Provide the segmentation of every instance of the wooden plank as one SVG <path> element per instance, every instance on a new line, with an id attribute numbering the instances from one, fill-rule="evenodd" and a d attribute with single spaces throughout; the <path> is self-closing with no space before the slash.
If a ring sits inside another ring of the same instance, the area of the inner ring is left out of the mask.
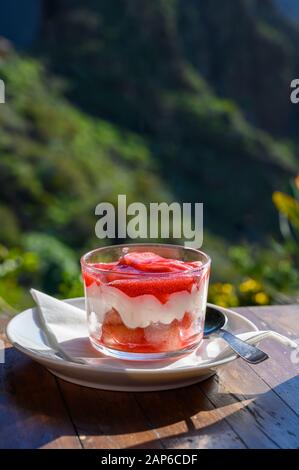
<path id="1" fill-rule="evenodd" d="M 298 416 L 261 380 L 249 366 L 240 363 L 240 358 L 235 364 L 225 368 L 219 374 L 212 382 L 212 386 L 206 383 L 201 385 L 207 396 L 222 415 L 230 424 L 233 429 L 249 448 L 297 448 L 299 440 L 299 423 Z"/>
<path id="2" fill-rule="evenodd" d="M 261 347 L 269 354 L 270 360 L 252 368 L 294 412 L 299 416 L 299 403 L 298 399 L 299 395 L 299 350 L 294 350 L 279 344 L 270 339 L 261 343 Z M 261 329 L 272 329 L 295 340 L 299 338 L 299 305 L 295 306 L 272 306 L 260 308 L 249 308 L 246 315 Z"/>
<path id="3" fill-rule="evenodd" d="M 136 394 L 136 399 L 150 423 L 155 429 L 158 437 L 162 442 L 164 448 L 244 448 L 245 446 L 237 435 L 222 417 L 218 411 L 205 396 L 197 385 L 170 391 Z"/>
<path id="4" fill-rule="evenodd" d="M 243 314 L 244 310 L 249 318 L 253 318 L 253 321 L 257 319 L 259 326 L 265 329 L 269 328 L 292 337 L 299 336 L 299 305 L 282 305 L 280 306 L 249 307 L 245 308 L 247 309 L 241 308 L 237 310 Z"/>
<path id="5" fill-rule="evenodd" d="M 140 393 L 128 393 L 108 392 L 83 388 L 61 381 L 60 384 L 81 441 L 85 448 L 193 448 L 243 448 L 244 446 L 238 437 L 225 422 L 219 422 L 221 419 L 217 412 L 196 386 L 171 391 Z"/>
<path id="6" fill-rule="evenodd" d="M 8 324 L 10 318 L 8 314 L 3 314 L 5 313 L 0 312 L 0 336 L 1 338 L 6 335 L 5 334 L 4 332 L 7 324 Z"/>
<path id="7" fill-rule="evenodd" d="M 0 447 L 4 448 L 69 447 L 80 448 L 80 442 L 84 448 L 249 448 L 293 448 L 299 446 L 299 406 L 296 400 L 299 391 L 298 376 L 298 366 L 290 362 L 290 350 L 270 341 L 263 341 L 262 346 L 271 355 L 271 359 L 257 366 L 250 366 L 239 360 L 219 371 L 219 376 L 197 385 L 178 390 L 137 394 L 99 391 L 78 386 L 56 379 L 42 367 L 34 363 L 12 348 L 7 348 L 5 365 L 0 365 Z M 299 306 L 237 309 L 264 329 L 271 328 L 295 338 L 299 337 Z"/>
<path id="8" fill-rule="evenodd" d="M 82 448 L 74 428 L 69 418 L 55 379 L 46 369 L 30 360 L 24 355 L 20 353 L 6 342 L 5 363 L 0 365 L 0 449 L 19 448 Z M 4 339 L 3 333 L 0 338 Z"/>
<path id="9" fill-rule="evenodd" d="M 78 433 L 82 444 L 86 448 L 96 448 L 100 449 L 105 448 L 109 449 L 138 447 L 143 448 L 152 448 L 151 442 L 155 444 L 153 448 L 161 448 L 162 444 L 157 437 L 155 430 L 150 427 L 148 422 L 142 411 L 136 402 L 134 394 L 121 392 L 104 391 L 73 385 L 60 379 L 59 383 Z"/>
<path id="10" fill-rule="evenodd" d="M 79 388 L 75 394 L 73 385 L 63 383 L 62 388 L 74 422 L 82 439 L 84 447 L 100 448 L 105 447 L 113 448 L 117 447 L 126 448 L 147 446 L 157 448 L 162 446 L 168 448 L 211 448 L 218 447 L 231 448 L 248 446 L 252 448 L 289 446 L 294 447 L 298 434 L 297 418 L 292 415 L 287 424 L 281 425 L 289 411 L 274 393 L 266 399 L 265 394 L 272 391 L 246 364 L 238 362 L 230 366 L 230 375 L 221 372 L 221 382 L 217 378 L 202 385 L 197 385 L 179 390 L 156 393 L 135 394 L 135 403 L 131 394 L 124 394 L 96 391 Z M 242 377 L 243 388 L 237 393 L 230 393 L 230 386 L 236 387 L 235 381 L 239 381 Z M 262 405 L 265 409 L 262 413 L 259 411 L 261 396 L 263 396 Z M 87 400 L 88 410 L 79 406 Z M 284 440 L 280 437 L 281 427 L 286 436 Z M 275 410 L 281 410 L 281 415 L 276 419 Z M 273 431 L 276 441 L 270 437 Z M 122 402 L 121 411 L 117 404 Z M 221 386 L 225 392 L 221 394 Z M 259 421 L 259 413 L 263 416 Z"/>
<path id="11" fill-rule="evenodd" d="M 263 371 L 257 372 L 259 368 L 277 367 L 273 358 L 258 366 L 250 366 L 240 359 L 221 370 L 213 380 L 199 385 L 208 398 L 230 424 L 234 430 L 247 446 L 251 448 L 297 448 L 299 444 L 299 421 L 298 416 L 263 379 Z M 274 349 L 280 357 L 281 346 L 275 343 Z M 284 379 L 277 375 L 276 381 L 281 387 Z M 250 311 L 243 309 L 241 313 L 249 317 Z M 289 366 L 289 361 L 285 366 Z"/>

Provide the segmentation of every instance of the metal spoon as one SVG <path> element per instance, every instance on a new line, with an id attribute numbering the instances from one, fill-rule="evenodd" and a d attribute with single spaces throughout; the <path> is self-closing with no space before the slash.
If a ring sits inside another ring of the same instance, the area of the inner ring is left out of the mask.
<path id="1" fill-rule="evenodd" d="M 204 329 L 204 336 L 208 336 L 213 333 L 217 334 L 226 341 L 235 352 L 243 359 L 248 362 L 252 364 L 257 364 L 269 358 L 269 356 L 257 347 L 250 344 L 240 339 L 234 335 L 223 328 L 227 324 L 227 319 L 226 315 L 222 311 L 222 310 L 215 307 L 207 306 L 206 311 L 206 315 Z"/>

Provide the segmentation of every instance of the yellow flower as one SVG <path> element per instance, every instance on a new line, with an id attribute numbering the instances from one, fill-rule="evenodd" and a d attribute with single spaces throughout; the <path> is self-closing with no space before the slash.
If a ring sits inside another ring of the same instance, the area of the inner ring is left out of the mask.
<path id="1" fill-rule="evenodd" d="M 216 305 L 218 305 L 222 307 L 228 307 L 229 305 L 228 299 L 224 296 L 220 295 L 216 296 L 215 297 L 215 301 Z"/>
<path id="2" fill-rule="evenodd" d="M 272 198 L 275 205 L 279 212 L 289 219 L 289 220 L 294 226 L 299 227 L 299 202 L 295 198 L 281 192 L 276 191 L 273 194 Z"/>
<path id="3" fill-rule="evenodd" d="M 239 302 L 237 297 L 235 293 L 235 289 L 233 285 L 228 283 L 215 283 L 210 286 L 209 291 L 209 301 L 223 307 L 231 307 L 238 306 Z"/>
<path id="4" fill-rule="evenodd" d="M 222 289 L 221 289 L 224 294 L 232 294 L 233 290 L 233 286 L 232 285 L 228 283 L 224 283 L 222 286 Z"/>
<path id="5" fill-rule="evenodd" d="M 260 283 L 259 283 L 253 279 L 249 279 L 243 282 L 239 285 L 239 288 L 240 292 L 247 293 L 245 292 L 255 291 L 261 288 L 261 287 Z"/>
<path id="6" fill-rule="evenodd" d="M 269 303 L 269 298 L 267 294 L 263 292 L 259 292 L 255 294 L 253 298 L 254 298 L 255 303 L 259 305 L 265 305 Z"/>

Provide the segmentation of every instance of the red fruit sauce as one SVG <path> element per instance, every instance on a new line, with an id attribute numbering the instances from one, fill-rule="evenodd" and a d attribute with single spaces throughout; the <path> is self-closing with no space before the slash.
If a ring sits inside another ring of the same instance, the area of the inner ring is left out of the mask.
<path id="1" fill-rule="evenodd" d="M 173 293 L 183 291 L 191 294 L 192 289 L 200 289 L 203 282 L 207 282 L 208 272 L 201 272 L 201 262 L 187 262 L 171 259 L 167 259 L 150 252 L 133 252 L 125 255 L 116 262 L 91 264 L 83 268 L 83 276 L 86 288 L 86 293 L 88 297 L 88 289 L 95 285 L 102 285 L 114 287 L 120 291 L 120 295 L 124 294 L 132 298 L 144 295 L 151 295 L 156 297 L 161 304 L 165 304 Z M 108 348 L 133 353 L 158 353 L 170 351 L 175 351 L 187 348 L 200 341 L 202 334 L 202 319 L 190 312 L 186 311 L 181 320 L 174 319 L 170 324 L 164 324 L 163 321 L 151 324 L 145 328 L 129 328 L 123 322 L 120 313 L 113 308 L 106 312 L 100 331 L 96 334 L 92 333 L 92 341 L 98 345 Z"/>

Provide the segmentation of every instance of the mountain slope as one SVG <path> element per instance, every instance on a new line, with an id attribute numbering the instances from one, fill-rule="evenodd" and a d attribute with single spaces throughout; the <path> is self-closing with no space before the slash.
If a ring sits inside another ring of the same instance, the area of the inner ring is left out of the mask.
<path id="1" fill-rule="evenodd" d="M 187 5 L 183 0 L 179 2 L 180 8 L 180 33 L 184 50 L 184 54 L 188 59 L 220 95 L 235 100 L 245 113 L 247 119 L 255 125 L 275 134 L 286 134 L 294 116 L 294 108 L 286 97 L 290 83 L 299 70 L 298 52 L 299 44 L 299 29 L 294 28 L 274 7 L 272 0 L 235 0 L 231 2 L 220 2 L 213 0 L 202 2 L 191 0 Z"/>
<path id="2" fill-rule="evenodd" d="M 94 230 L 96 219 L 94 213 L 95 206 L 102 201 L 116 202 L 117 194 L 127 194 L 129 200 L 156 200 L 168 198 L 167 192 L 156 175 L 152 157 L 144 140 L 132 133 L 125 132 L 102 120 L 90 118 L 74 108 L 62 96 L 59 83 L 49 75 L 37 61 L 12 54 L 7 56 L 0 64 L 0 75 L 5 80 L 8 93 L 6 104 L 0 108 L 0 212 L 6 222 L 0 234 L 0 242 L 8 245 L 19 244 L 22 237 L 29 230 L 46 233 L 56 237 L 74 248 L 88 246 L 90 240 L 95 241 Z"/>
<path id="3" fill-rule="evenodd" d="M 270 136 L 254 127 L 271 128 L 282 133 L 292 111 L 289 101 L 276 90 L 289 89 L 289 80 L 297 65 L 293 49 L 297 37 L 295 33 L 290 42 L 284 31 L 288 26 L 278 14 L 269 0 L 263 2 L 240 0 L 223 4 L 212 0 L 205 2 L 197 0 L 184 1 L 113 0 L 108 3 L 78 0 L 70 2 L 62 0 L 44 26 L 44 41 L 40 53 L 46 52 L 55 71 L 68 78 L 70 99 L 90 113 L 99 116 L 146 137 L 151 147 L 153 156 L 159 163 L 164 181 L 170 185 L 175 197 L 180 200 L 204 201 L 206 205 L 206 222 L 208 227 L 227 237 L 259 238 L 261 234 L 272 232 L 277 223 L 271 200 L 272 190 L 282 186 L 296 170 L 297 164 L 291 148 L 273 141 Z"/>

